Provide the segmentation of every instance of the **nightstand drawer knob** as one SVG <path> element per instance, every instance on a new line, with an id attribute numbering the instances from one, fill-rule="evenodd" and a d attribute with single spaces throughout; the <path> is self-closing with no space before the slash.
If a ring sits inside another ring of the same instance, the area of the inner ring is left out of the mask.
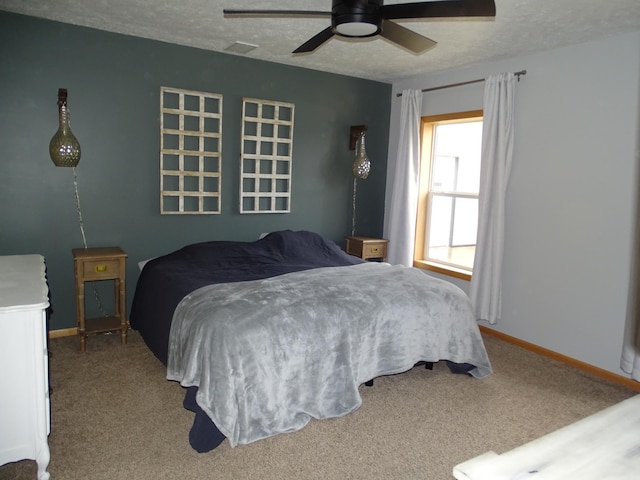
<path id="1" fill-rule="evenodd" d="M 380 250 L 376 247 L 372 247 L 371 250 L 372 253 L 378 253 L 378 250 Z"/>
<path id="2" fill-rule="evenodd" d="M 96 273 L 106 273 L 108 270 L 108 265 L 106 264 L 97 264 L 95 268 Z"/>

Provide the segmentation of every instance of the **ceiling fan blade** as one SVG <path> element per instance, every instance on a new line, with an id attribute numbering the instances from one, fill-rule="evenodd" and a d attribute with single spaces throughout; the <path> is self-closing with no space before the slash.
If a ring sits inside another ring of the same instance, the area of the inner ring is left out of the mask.
<path id="1" fill-rule="evenodd" d="M 317 16 L 327 17 L 331 17 L 331 12 L 323 11 L 291 10 L 257 10 L 235 9 L 223 9 L 223 14 L 226 16 L 232 16 L 255 17 L 259 16 L 280 17 L 287 17 L 291 16 L 304 17 L 319 17 Z"/>
<path id="2" fill-rule="evenodd" d="M 324 43 L 334 36 L 334 34 L 331 27 L 328 27 L 310 39 L 295 50 L 291 53 L 306 53 L 311 52 L 318 48 Z"/>
<path id="3" fill-rule="evenodd" d="M 423 36 L 396 23 L 388 20 L 384 20 L 382 26 L 382 30 L 379 35 L 394 43 L 411 51 L 417 54 L 421 53 L 433 47 L 438 43 L 435 41 Z"/>
<path id="4" fill-rule="evenodd" d="M 443 0 L 441 1 L 435 1 L 387 5 L 381 6 L 381 14 L 384 19 L 400 19 L 423 18 L 450 17 L 495 17 L 496 13 L 495 0 Z"/>

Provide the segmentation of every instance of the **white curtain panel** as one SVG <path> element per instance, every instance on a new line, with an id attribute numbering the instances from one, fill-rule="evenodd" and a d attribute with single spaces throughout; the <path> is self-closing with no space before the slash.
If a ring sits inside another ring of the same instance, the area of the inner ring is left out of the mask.
<path id="1" fill-rule="evenodd" d="M 473 304 L 477 319 L 494 324 L 501 318 L 501 297 L 506 193 L 513 155 L 515 74 L 504 73 L 490 76 L 485 79 L 483 114 L 483 130 L 479 200 L 478 230 L 475 257 L 469 295 Z"/>
<path id="2" fill-rule="evenodd" d="M 627 316 L 624 335 L 624 340 L 620 366 L 623 371 L 629 374 L 635 381 L 640 381 L 640 272 L 640 237 L 640 221 L 636 216 L 635 251 L 633 267 L 631 278 L 629 284 L 627 312 Z M 637 208 L 640 208 L 640 200 Z"/>
<path id="3" fill-rule="evenodd" d="M 391 198 L 387 236 L 389 241 L 387 261 L 392 264 L 413 265 L 413 254 L 415 238 L 415 227 L 419 189 L 420 149 L 420 126 L 422 102 L 422 91 L 407 89 L 402 92 L 401 114 L 398 151 L 395 166 L 395 174 L 391 192 Z"/>

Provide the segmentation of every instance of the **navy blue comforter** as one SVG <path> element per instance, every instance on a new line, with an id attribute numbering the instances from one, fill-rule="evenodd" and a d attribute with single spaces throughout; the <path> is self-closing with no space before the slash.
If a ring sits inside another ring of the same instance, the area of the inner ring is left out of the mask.
<path id="1" fill-rule="evenodd" d="M 213 241 L 189 245 L 169 254 L 150 261 L 145 265 L 138 280 L 130 314 L 130 324 L 133 329 L 139 331 L 148 347 L 163 364 L 167 365 L 169 335 L 174 311 L 181 300 L 188 294 L 201 287 L 212 284 L 256 280 L 314 268 L 354 265 L 363 262 L 359 258 L 346 254 L 334 243 L 315 233 L 304 231 L 287 231 L 270 233 L 262 239 L 254 242 Z M 195 412 L 196 416 L 190 435 L 191 447 L 200 452 L 211 450 L 225 439 L 196 403 L 194 387 L 186 393 L 184 407 Z"/>
<path id="2" fill-rule="evenodd" d="M 304 231 L 287 231 L 273 232 L 256 242 L 213 241 L 189 245 L 177 251 L 150 261 L 143 268 L 137 284 L 130 315 L 130 322 L 133 329 L 138 330 L 155 356 L 166 366 L 167 360 L 169 332 L 174 311 L 180 301 L 189 293 L 201 287 L 212 284 L 256 280 L 314 268 L 354 265 L 363 262 L 358 258 L 347 254 L 334 243 L 315 233 Z"/>

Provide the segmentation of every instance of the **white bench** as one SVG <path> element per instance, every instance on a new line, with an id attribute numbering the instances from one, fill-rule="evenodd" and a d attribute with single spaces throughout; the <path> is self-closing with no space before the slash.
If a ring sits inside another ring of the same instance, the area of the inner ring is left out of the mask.
<path id="1" fill-rule="evenodd" d="M 489 452 L 455 466 L 452 475 L 459 480 L 523 480 L 531 478 L 537 480 L 601 480 L 605 479 L 628 480 L 640 480 L 640 394 L 618 404 L 510 451 L 499 455 L 494 452 Z"/>

